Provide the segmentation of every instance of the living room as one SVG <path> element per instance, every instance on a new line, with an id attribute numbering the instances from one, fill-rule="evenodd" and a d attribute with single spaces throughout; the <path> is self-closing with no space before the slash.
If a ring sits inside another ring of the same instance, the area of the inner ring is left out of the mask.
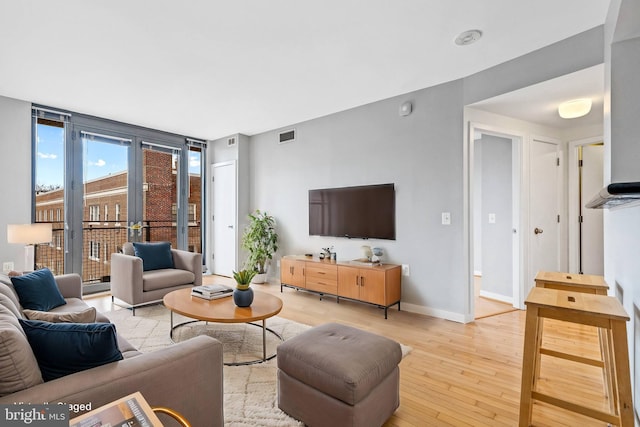
<path id="1" fill-rule="evenodd" d="M 546 47 L 484 70 L 465 75 L 448 77 L 435 84 L 405 91 L 398 91 L 337 111 L 288 121 L 270 130 L 255 132 L 238 127 L 216 133 L 192 135 L 209 140 L 209 164 L 234 159 L 243 171 L 241 178 L 248 191 L 239 196 L 246 198 L 246 212 L 237 212 L 240 219 L 251 209 L 266 210 L 277 218 L 282 241 L 277 257 L 317 251 L 332 244 L 340 259 L 360 258 L 362 242 L 308 236 L 306 214 L 308 189 L 391 182 L 396 184 L 397 222 L 397 240 L 383 242 L 386 262 L 410 265 L 410 276 L 403 277 L 402 304 L 404 311 L 462 322 L 474 320 L 470 295 L 469 222 L 465 151 L 468 144 L 467 123 L 478 119 L 466 106 L 485 99 L 600 64 L 611 67 L 608 89 L 612 98 L 599 131 L 605 140 L 608 182 L 638 181 L 634 159 L 638 158 L 638 147 L 633 142 L 636 108 L 633 100 L 638 90 L 637 83 L 624 72 L 634 69 L 636 39 L 626 34 L 636 34 L 626 29 L 636 10 L 632 2 L 613 2 L 610 7 L 609 21 Z M 37 95 L 19 96 L 10 86 L 12 80 L 3 78 L 0 94 L 1 137 L 8 160 L 1 174 L 7 206 L 0 215 L 3 231 L 6 224 L 29 222 L 31 215 L 31 102 L 37 102 L 52 107 L 77 111 L 73 105 L 64 105 L 64 97 L 43 99 Z M 633 319 L 640 272 L 632 257 L 638 245 L 637 207 L 605 212 L 605 276 L 614 293 L 620 288 L 624 294 L 623 304 Z M 0 252 L 3 260 L 21 260 L 21 247 L 4 245 Z M 278 145 L 278 132 L 292 128 L 296 129 L 296 141 Z M 229 153 L 227 138 L 237 136 L 244 157 Z M 634 319 L 629 324 L 630 360 L 635 360 Z M 399 116 L 397 108 L 408 100 L 414 109 L 409 116 Z M 441 212 L 450 212 L 451 226 L 441 225 Z M 277 281 L 277 258 L 271 277 Z M 610 55 L 612 39 L 616 42 L 614 56 Z M 78 112 L 99 115 L 91 108 Z M 631 53 L 628 60 L 622 54 L 627 48 Z M 130 122 L 124 113 L 117 120 Z"/>

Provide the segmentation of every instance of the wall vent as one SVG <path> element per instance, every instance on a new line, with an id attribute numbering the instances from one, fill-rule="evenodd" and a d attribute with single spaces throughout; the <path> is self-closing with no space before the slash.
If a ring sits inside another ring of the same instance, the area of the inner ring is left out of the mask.
<path id="1" fill-rule="evenodd" d="M 229 137 L 227 141 L 227 146 L 230 147 L 235 146 L 236 144 L 236 138 L 234 137 Z"/>
<path id="2" fill-rule="evenodd" d="M 290 129 L 279 133 L 278 138 L 279 138 L 278 143 L 281 144 L 288 143 L 294 141 L 296 137 L 296 129 Z"/>

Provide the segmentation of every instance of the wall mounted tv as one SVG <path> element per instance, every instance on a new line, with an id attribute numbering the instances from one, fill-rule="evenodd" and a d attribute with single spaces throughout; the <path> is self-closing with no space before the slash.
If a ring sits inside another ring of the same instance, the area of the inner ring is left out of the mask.
<path id="1" fill-rule="evenodd" d="M 309 235 L 372 239 L 382 239 L 395 240 L 395 191 L 394 184 L 371 185 L 309 190 Z"/>

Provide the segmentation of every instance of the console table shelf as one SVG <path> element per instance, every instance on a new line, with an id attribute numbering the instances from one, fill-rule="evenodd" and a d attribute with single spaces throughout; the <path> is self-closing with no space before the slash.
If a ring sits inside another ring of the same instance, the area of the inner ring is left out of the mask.
<path id="1" fill-rule="evenodd" d="M 379 264 L 367 265 L 301 256 L 283 256 L 280 263 L 281 279 L 281 292 L 287 287 L 319 294 L 321 298 L 326 295 L 336 297 L 338 304 L 341 298 L 370 304 L 384 309 L 386 320 L 388 307 L 396 305 L 400 311 L 401 287 L 401 266 L 394 264 Z"/>

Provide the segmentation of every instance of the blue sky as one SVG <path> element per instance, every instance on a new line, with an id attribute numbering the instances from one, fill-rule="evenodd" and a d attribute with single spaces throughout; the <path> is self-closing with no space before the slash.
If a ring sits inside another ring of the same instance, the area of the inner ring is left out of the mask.
<path id="1" fill-rule="evenodd" d="M 36 165 L 36 180 L 38 185 L 48 185 L 62 186 L 64 178 L 64 129 L 45 125 L 38 125 L 38 133 Z M 84 145 L 84 181 L 91 180 L 119 172 L 127 169 L 127 148 L 116 144 L 91 142 Z M 189 153 L 189 172 L 196 174 L 200 172 L 200 158 L 199 153 Z"/>

